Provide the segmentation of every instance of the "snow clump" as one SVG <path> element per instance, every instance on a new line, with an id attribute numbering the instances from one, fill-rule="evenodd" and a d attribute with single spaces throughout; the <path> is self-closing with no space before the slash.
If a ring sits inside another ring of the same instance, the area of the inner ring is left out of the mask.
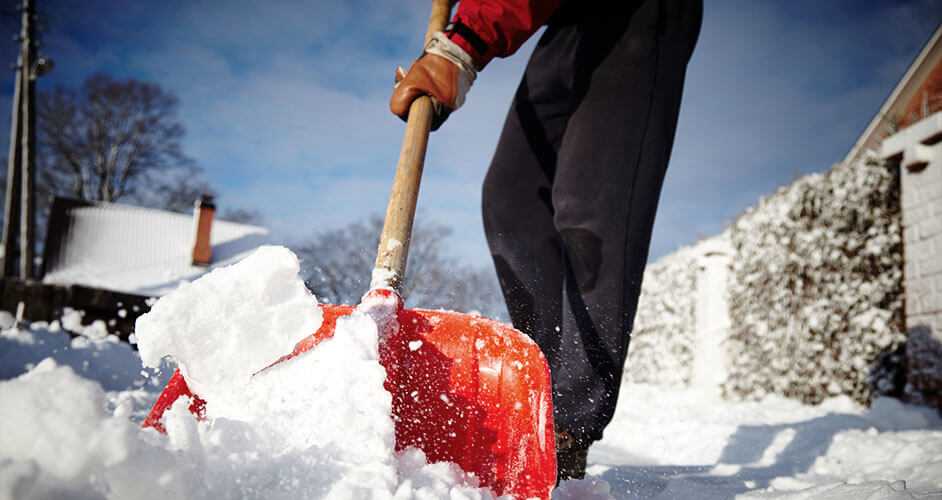
<path id="1" fill-rule="evenodd" d="M 316 299 L 297 278 L 299 263 L 295 255 L 284 247 L 264 246 L 236 265 L 219 268 L 163 297 L 144 315 L 137 320 L 135 332 L 142 361 L 145 366 L 156 367 L 164 357 L 172 357 L 177 363 L 191 390 L 207 401 L 207 415 L 238 415 L 246 408 L 242 399 L 253 375 L 283 355 L 290 352 L 298 341 L 316 331 L 323 318 Z"/>

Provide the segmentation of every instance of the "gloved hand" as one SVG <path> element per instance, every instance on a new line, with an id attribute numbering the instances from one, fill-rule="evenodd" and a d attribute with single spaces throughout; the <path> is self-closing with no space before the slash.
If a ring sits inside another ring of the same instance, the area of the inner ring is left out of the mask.
<path id="1" fill-rule="evenodd" d="M 435 34 L 425 47 L 423 55 L 413 63 L 408 72 L 404 72 L 401 67 L 397 68 L 395 85 L 390 101 L 390 111 L 404 120 L 407 119 L 410 106 L 414 100 L 423 95 L 429 95 L 432 99 L 435 112 L 432 124 L 432 130 L 437 130 L 450 114 L 464 103 L 465 96 L 475 79 L 477 72 L 472 59 L 463 49 L 453 42 L 444 33 L 440 32 Z"/>

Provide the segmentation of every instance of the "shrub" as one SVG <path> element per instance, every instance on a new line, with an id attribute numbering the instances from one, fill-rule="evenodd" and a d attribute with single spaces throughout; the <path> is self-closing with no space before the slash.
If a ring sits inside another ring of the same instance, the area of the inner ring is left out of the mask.
<path id="1" fill-rule="evenodd" d="M 893 392 L 899 366 L 896 350 L 904 342 L 902 306 L 902 251 L 898 172 L 882 163 L 870 160 L 847 165 L 839 164 L 825 174 L 809 175 L 775 193 L 741 216 L 731 228 L 731 240 L 735 252 L 729 294 L 731 324 L 729 377 L 723 391 L 729 395 L 756 399 L 772 392 L 813 404 L 836 394 L 845 394 L 862 403 L 868 403 L 875 394 Z"/>

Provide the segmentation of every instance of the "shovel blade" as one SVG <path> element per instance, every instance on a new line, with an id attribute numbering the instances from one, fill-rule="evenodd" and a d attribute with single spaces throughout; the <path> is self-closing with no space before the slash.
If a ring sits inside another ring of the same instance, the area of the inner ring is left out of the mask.
<path id="1" fill-rule="evenodd" d="M 397 451 L 416 446 L 425 453 L 430 463 L 445 461 L 457 463 L 464 470 L 476 475 L 481 485 L 491 487 L 497 494 L 509 494 L 519 498 L 547 498 L 556 481 L 556 465 L 550 373 L 541 351 L 530 339 L 510 326 L 481 317 L 453 312 L 402 308 L 398 313 L 399 328 L 383 339 L 380 348 L 380 361 L 387 371 L 385 388 L 391 393 Z M 191 396 L 190 411 L 201 419 L 204 402 L 192 394 L 179 371 L 174 374 L 143 424 L 161 430 L 160 420 L 164 412 L 180 396 Z M 354 311 L 352 306 L 323 305 L 324 322 L 316 333 L 298 343 L 293 352 L 277 361 L 282 362 L 306 351 L 333 335 L 337 319 Z"/>

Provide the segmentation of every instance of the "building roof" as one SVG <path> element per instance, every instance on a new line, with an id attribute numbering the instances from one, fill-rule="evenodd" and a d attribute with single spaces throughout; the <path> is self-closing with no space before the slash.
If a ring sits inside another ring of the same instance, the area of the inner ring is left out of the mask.
<path id="1" fill-rule="evenodd" d="M 909 117 L 905 116 L 907 109 L 923 85 L 933 72 L 938 71 L 939 66 L 942 62 L 942 24 L 935 31 L 886 100 L 849 152 L 844 161 L 848 163 L 858 159 L 868 150 L 879 151 L 882 140 L 887 136 L 896 132 L 895 127 L 909 122 Z"/>
<path id="2" fill-rule="evenodd" d="M 195 266 L 191 264 L 195 230 L 194 216 L 160 210 L 108 203 L 94 203 L 57 197 L 51 210 L 44 255 L 44 282 L 50 284 L 77 285 L 149 296 L 159 296 L 167 293 L 186 281 L 191 281 L 217 267 L 234 263 L 268 241 L 268 230 L 262 227 L 217 220 L 213 222 L 211 237 L 213 260 L 210 266 Z"/>

